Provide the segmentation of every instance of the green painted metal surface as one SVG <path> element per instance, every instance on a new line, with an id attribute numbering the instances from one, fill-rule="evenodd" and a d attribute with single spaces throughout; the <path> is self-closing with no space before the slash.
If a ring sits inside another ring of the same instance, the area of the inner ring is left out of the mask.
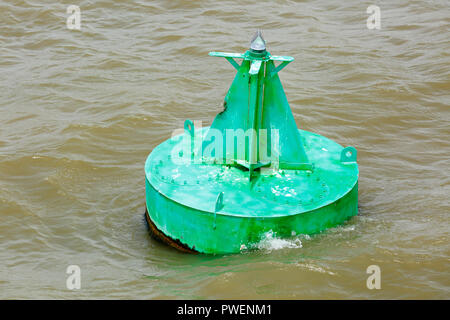
<path id="1" fill-rule="evenodd" d="M 225 57 L 237 70 L 237 74 L 224 100 L 224 111 L 217 115 L 212 124 L 211 129 L 203 141 L 202 150 L 208 151 L 208 145 L 215 142 L 212 135 L 221 132 L 223 150 L 218 150 L 212 155 L 218 163 L 224 163 L 237 162 L 249 169 L 250 180 L 254 169 L 269 164 L 274 152 L 271 139 L 273 130 L 277 131 L 278 149 L 283 151 L 276 154 L 278 168 L 302 169 L 311 167 L 301 141 L 301 137 L 293 117 L 278 74 L 286 65 L 294 60 L 292 57 L 282 56 L 272 56 L 265 48 L 265 43 L 261 35 L 257 34 L 252 42 L 250 50 L 243 54 L 233 53 L 211 52 L 210 56 Z M 240 155 L 226 144 L 227 130 L 235 131 L 242 130 L 249 133 L 249 138 L 245 146 L 236 146 L 244 150 Z M 267 135 L 267 143 L 261 143 L 259 134 L 264 131 Z M 240 66 L 234 59 L 242 59 Z M 274 61 L 281 61 L 280 65 L 276 67 Z M 262 147 L 265 152 L 260 152 Z"/>
<path id="2" fill-rule="evenodd" d="M 358 179 L 357 150 L 352 147 L 345 148 L 329 139 L 317 134 L 298 129 L 277 73 L 294 59 L 290 57 L 271 56 L 266 50 L 262 36 L 258 33 L 252 41 L 250 49 L 245 54 L 213 52 L 209 55 L 226 58 L 237 70 L 235 78 L 225 98 L 223 111 L 217 115 L 210 128 L 194 128 L 194 123 L 188 119 L 185 124 L 185 132 L 164 142 L 155 148 L 147 159 L 145 166 L 146 180 L 146 201 L 148 216 L 159 231 L 171 239 L 179 241 L 187 247 L 202 253 L 234 253 L 246 248 L 251 248 L 270 230 L 280 237 L 289 237 L 295 234 L 313 234 L 340 223 L 357 214 L 358 192 Z M 233 59 L 242 59 L 240 64 Z"/>

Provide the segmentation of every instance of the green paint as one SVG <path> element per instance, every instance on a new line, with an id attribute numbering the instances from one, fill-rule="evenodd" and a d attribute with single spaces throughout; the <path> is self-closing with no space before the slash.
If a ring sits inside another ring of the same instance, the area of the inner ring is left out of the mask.
<path id="1" fill-rule="evenodd" d="M 286 65 L 294 60 L 292 57 L 280 56 L 272 56 L 262 44 L 263 40 L 260 34 L 257 34 L 252 42 L 252 47 L 265 49 L 257 51 L 251 49 L 243 54 L 233 53 L 211 52 L 210 55 L 216 57 L 225 57 L 238 71 L 232 84 L 225 98 L 224 104 L 226 108 L 223 112 L 217 115 L 212 124 L 211 128 L 220 131 L 225 140 L 227 130 L 241 130 L 246 131 L 252 128 L 257 134 L 263 128 L 270 137 L 272 129 L 278 130 L 279 136 L 279 146 L 282 151 L 279 156 L 279 168 L 304 170 L 312 167 L 305 152 L 301 137 L 292 114 L 280 80 L 278 74 Z M 258 140 L 258 134 L 250 136 L 249 145 L 245 147 L 246 152 L 241 156 L 233 154 L 232 150 L 226 148 L 226 140 L 222 144 L 224 149 L 221 154 L 224 158 L 215 160 L 228 163 L 233 161 L 245 166 L 249 169 L 249 179 L 253 177 L 252 173 L 254 169 L 268 164 L 270 160 L 260 158 L 260 144 Z M 208 133 L 203 142 L 202 150 L 208 150 L 207 146 L 214 141 Z M 265 146 L 268 155 L 272 154 L 271 144 L 269 143 Z M 243 59 L 240 65 L 233 59 Z M 279 66 L 275 67 L 274 61 L 281 61 Z"/>
<path id="2" fill-rule="evenodd" d="M 245 247 L 250 248 L 261 239 L 266 232 L 272 231 L 280 237 L 289 237 L 293 234 L 313 234 L 336 225 L 357 214 L 358 192 L 358 166 L 356 162 L 356 149 L 352 147 L 344 148 L 331 140 L 314 133 L 298 130 L 277 73 L 294 59 L 290 57 L 271 56 L 266 50 L 261 36 L 257 35 L 252 43 L 251 49 L 244 54 L 212 52 L 211 56 L 225 57 L 238 71 L 225 99 L 225 110 L 217 115 L 210 128 L 195 129 L 191 120 L 185 122 L 185 133 L 170 139 L 157 146 L 148 157 L 145 165 L 146 181 L 146 202 L 149 216 L 159 230 L 169 237 L 179 241 L 189 247 L 203 253 L 235 253 Z M 230 130 L 243 132 L 251 130 L 247 140 L 241 140 L 240 145 L 228 144 L 226 137 Z M 278 147 L 260 137 L 263 128 L 270 135 L 276 129 L 278 133 Z M 210 154 L 211 146 L 218 142 L 222 149 Z M 235 152 L 242 146 L 245 152 Z M 274 154 L 278 154 L 278 161 L 274 161 Z M 233 59 L 242 59 L 240 65 Z M 280 61 L 276 67 L 274 61 Z"/>

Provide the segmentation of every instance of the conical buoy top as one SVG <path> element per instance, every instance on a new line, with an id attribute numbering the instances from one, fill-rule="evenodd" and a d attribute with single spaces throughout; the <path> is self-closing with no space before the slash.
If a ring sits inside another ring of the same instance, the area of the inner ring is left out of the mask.
<path id="1" fill-rule="evenodd" d="M 269 166 L 274 168 L 304 170 L 309 170 L 313 167 L 306 154 L 301 137 L 291 111 L 278 74 L 287 64 L 294 60 L 291 56 L 272 56 L 266 49 L 266 43 L 259 29 L 251 41 L 250 49 L 242 54 L 236 53 L 210 52 L 211 56 L 225 57 L 238 71 L 224 100 L 224 110 L 217 115 L 202 142 L 202 154 L 205 159 L 210 158 L 214 159 L 215 163 L 225 164 L 233 164 L 248 169 L 250 181 L 253 171 L 259 168 Z M 227 132 L 245 132 L 249 137 L 247 142 L 238 143 L 242 151 L 237 153 L 234 146 L 228 144 L 226 138 Z M 218 151 L 214 150 L 214 156 L 210 151 L 215 145 L 217 132 L 222 141 L 217 147 Z M 258 137 L 267 133 L 267 140 Z M 233 59 L 244 59 L 240 64 Z M 274 65 L 274 61 L 280 61 L 279 66 Z"/>
<path id="2" fill-rule="evenodd" d="M 266 50 L 266 44 L 264 39 L 260 30 L 258 30 L 255 34 L 251 41 L 251 44 L 250 49 L 254 51 L 261 52 Z"/>

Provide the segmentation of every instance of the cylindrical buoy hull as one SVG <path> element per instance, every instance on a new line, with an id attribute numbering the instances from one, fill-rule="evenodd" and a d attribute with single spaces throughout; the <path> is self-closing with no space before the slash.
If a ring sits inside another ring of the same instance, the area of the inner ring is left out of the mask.
<path id="1" fill-rule="evenodd" d="M 247 173 L 236 167 L 225 167 L 220 165 L 189 162 L 183 165 L 174 163 L 173 152 L 182 139 L 169 139 L 155 148 L 146 160 L 146 218 L 153 235 L 181 251 L 215 254 L 237 253 L 243 250 L 251 249 L 261 241 L 267 232 L 271 232 L 278 237 L 285 238 L 303 234 L 311 235 L 342 223 L 358 213 L 358 168 L 356 161 L 355 149 L 344 148 L 331 140 L 313 133 L 302 131 L 305 147 L 311 160 L 315 164 L 313 168 L 306 170 L 280 170 L 275 169 L 259 173 L 252 183 L 248 183 Z M 195 132 L 199 139 L 207 128 L 203 128 Z M 220 197 L 223 204 L 218 207 L 217 202 Z"/>
<path id="2" fill-rule="evenodd" d="M 146 180 L 146 197 L 147 202 L 146 211 L 147 221 L 154 236 L 171 246 L 183 252 L 196 252 L 212 254 L 238 253 L 244 249 L 249 249 L 261 240 L 261 236 L 267 232 L 272 231 L 279 237 L 290 237 L 294 234 L 298 235 L 305 234 L 312 235 L 325 229 L 339 225 L 358 213 L 357 203 L 358 195 L 358 185 L 356 184 L 350 192 L 339 200 L 333 203 L 315 210 L 291 216 L 269 218 L 265 217 L 242 217 L 217 215 L 214 222 L 214 215 L 209 212 L 204 212 L 186 207 L 165 197 L 156 191 Z"/>

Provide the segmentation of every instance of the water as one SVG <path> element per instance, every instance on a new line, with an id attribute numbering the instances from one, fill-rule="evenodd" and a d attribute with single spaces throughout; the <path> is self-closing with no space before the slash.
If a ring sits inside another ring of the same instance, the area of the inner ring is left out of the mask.
<path id="1" fill-rule="evenodd" d="M 82 1 L 68 2 L 24 0 L 0 2 L 0 298 L 117 298 L 128 299 L 179 298 L 324 298 L 448 299 L 450 288 L 449 203 L 450 185 L 449 168 L 450 72 L 449 9 L 447 1 L 302 1 L 247 2 L 185 1 Z M 209 125 L 219 110 L 235 70 L 223 59 L 207 57 L 209 51 L 244 52 L 255 30 L 262 27 L 270 53 L 293 56 L 296 60 L 280 73 L 298 127 L 329 137 L 340 144 L 356 146 L 360 168 L 359 215 L 346 224 L 310 238 L 299 235 L 283 241 L 270 234 L 257 250 L 244 250 L 242 254 L 222 256 L 183 255 L 149 238 L 144 218 L 144 162 L 149 152 L 189 118 Z M 81 31 L 66 29 L 67 5 L 76 3 L 81 9 Z M 75 264 L 81 267 L 81 290 L 66 289 L 66 267 Z M 381 30 L 370 30 L 366 27 L 367 7 L 376 3 L 381 9 Z M 366 286 L 368 265 L 378 265 L 381 270 L 381 290 L 369 290 Z"/>

